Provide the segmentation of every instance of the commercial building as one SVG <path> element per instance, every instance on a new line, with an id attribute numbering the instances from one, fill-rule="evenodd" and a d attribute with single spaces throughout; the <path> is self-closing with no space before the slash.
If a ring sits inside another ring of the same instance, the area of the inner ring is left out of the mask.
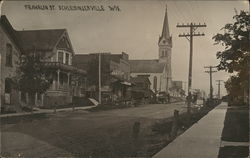
<path id="1" fill-rule="evenodd" d="M 130 79 L 130 69 L 129 58 L 128 54 L 123 52 L 120 54 L 103 53 L 83 54 L 78 54 L 73 57 L 73 65 L 88 72 L 87 73 L 88 80 L 87 83 L 88 86 L 87 89 L 88 96 L 93 98 L 98 99 L 99 84 L 98 83 L 99 73 L 98 75 L 99 69 L 99 61 L 101 64 L 101 86 L 102 96 L 104 100 L 115 101 L 122 101 L 129 100 L 131 96 L 130 93 L 131 86 Z"/>

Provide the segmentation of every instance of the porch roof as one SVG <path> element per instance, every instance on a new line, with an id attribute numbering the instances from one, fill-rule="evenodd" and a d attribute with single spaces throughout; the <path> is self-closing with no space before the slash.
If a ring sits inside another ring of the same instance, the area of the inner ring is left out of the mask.
<path id="1" fill-rule="evenodd" d="M 78 73 L 84 75 L 86 75 L 86 71 L 73 66 L 64 64 L 59 62 L 46 62 L 45 61 L 44 66 L 48 68 L 52 68 L 59 69 L 72 72 L 74 73 Z"/>

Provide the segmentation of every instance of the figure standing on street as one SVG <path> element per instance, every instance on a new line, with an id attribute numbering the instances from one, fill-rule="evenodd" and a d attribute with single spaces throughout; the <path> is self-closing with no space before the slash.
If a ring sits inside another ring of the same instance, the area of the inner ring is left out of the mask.
<path id="1" fill-rule="evenodd" d="M 191 92 L 189 92 L 186 98 L 186 103 L 189 104 L 187 103 L 192 101 L 192 96 Z"/>
<path id="2" fill-rule="evenodd" d="M 193 104 L 197 104 L 197 101 L 198 97 L 196 93 L 195 95 L 194 93 L 193 98 L 192 100 Z"/>
<path id="3" fill-rule="evenodd" d="M 170 95 L 171 94 L 167 93 L 167 100 L 169 104 L 170 102 Z"/>

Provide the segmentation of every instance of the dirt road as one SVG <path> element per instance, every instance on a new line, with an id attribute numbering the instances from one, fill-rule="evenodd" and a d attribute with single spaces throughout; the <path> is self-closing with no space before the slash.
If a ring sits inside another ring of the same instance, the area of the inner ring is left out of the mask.
<path id="1" fill-rule="evenodd" d="M 179 110 L 181 113 L 185 111 L 184 103 L 175 103 L 171 104 L 161 104 L 147 105 L 131 108 L 106 111 L 96 112 L 77 111 L 73 112 L 64 112 L 50 115 L 43 119 L 28 121 L 24 121 L 14 124 L 2 125 L 2 150 L 1 152 L 3 156 L 16 156 L 19 154 L 25 156 L 25 158 L 70 156 L 77 157 L 122 157 L 131 156 L 131 152 L 135 153 L 138 148 L 144 147 L 148 140 L 146 138 L 149 134 L 151 130 L 149 127 L 155 121 L 172 116 L 175 109 Z M 132 127 L 136 121 L 139 121 L 141 126 L 140 131 L 140 137 L 146 137 L 135 143 L 132 137 Z"/>

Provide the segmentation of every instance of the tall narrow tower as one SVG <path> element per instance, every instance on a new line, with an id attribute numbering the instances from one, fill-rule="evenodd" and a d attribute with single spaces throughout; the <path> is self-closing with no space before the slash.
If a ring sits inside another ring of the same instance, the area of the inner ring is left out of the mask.
<path id="1" fill-rule="evenodd" d="M 164 20 L 162 33 L 160 37 L 159 38 L 158 44 L 159 48 L 159 62 L 164 63 L 166 63 L 166 67 L 167 81 L 167 88 L 168 90 L 170 86 L 171 87 L 172 74 L 171 67 L 171 61 L 172 41 L 172 37 L 170 35 L 169 31 L 169 27 L 167 11 L 167 5 L 166 7 Z"/>
<path id="2" fill-rule="evenodd" d="M 172 61 L 167 57 L 171 58 L 172 39 L 171 35 L 170 37 L 169 28 L 168 20 L 167 9 L 167 5 L 166 7 L 164 21 L 163 26 L 162 33 L 160 37 L 159 38 L 158 44 L 159 48 L 159 61 L 162 62 L 168 62 L 169 60 Z"/>

